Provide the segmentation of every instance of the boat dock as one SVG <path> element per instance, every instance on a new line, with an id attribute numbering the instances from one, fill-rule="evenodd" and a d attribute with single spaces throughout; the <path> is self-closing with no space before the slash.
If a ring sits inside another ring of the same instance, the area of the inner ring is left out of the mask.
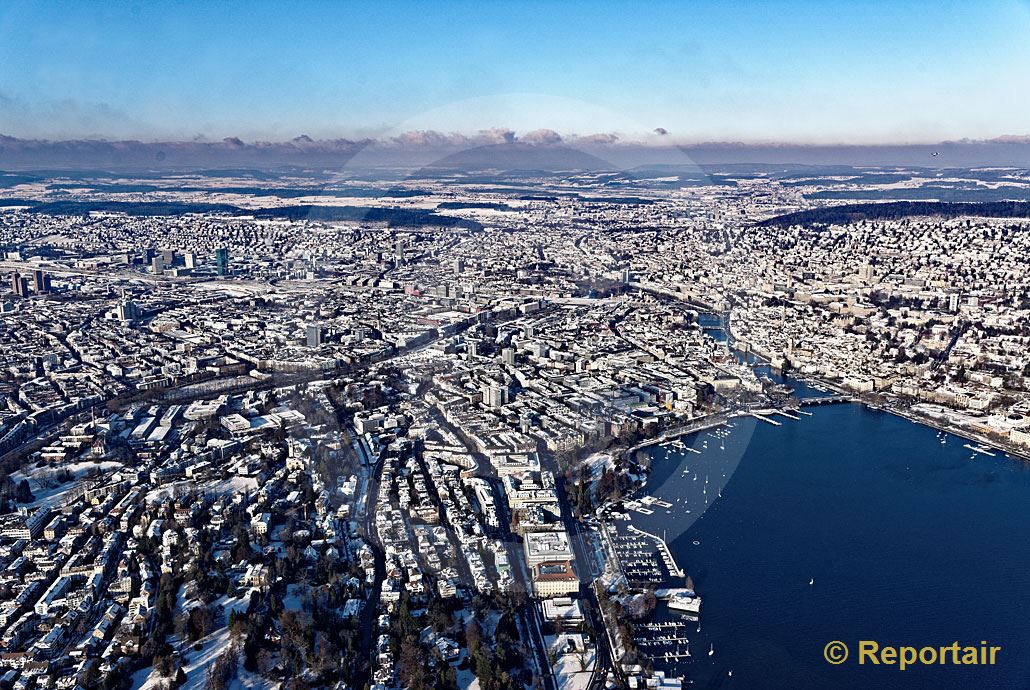
<path id="1" fill-rule="evenodd" d="M 673 504 L 663 500 L 661 498 L 654 496 L 645 496 L 640 499 L 640 503 L 647 505 L 654 505 L 667 509 L 673 507 Z"/>
<path id="2" fill-rule="evenodd" d="M 688 633 L 693 629 L 693 625 L 679 621 L 646 623 L 636 626 L 634 638 L 641 651 L 653 662 L 667 671 L 671 671 L 678 674 L 686 670 L 680 665 L 690 658 Z"/>
<path id="3" fill-rule="evenodd" d="M 631 525 L 627 528 L 632 532 L 650 537 L 658 543 L 659 547 L 659 551 L 669 572 L 676 577 L 685 577 L 685 573 L 676 563 L 672 553 L 664 539 L 652 534 Z"/>
<path id="4" fill-rule="evenodd" d="M 615 536 L 609 535 L 611 550 L 620 572 L 628 581 L 638 583 L 646 583 L 653 586 L 660 585 L 665 582 L 665 574 L 661 566 L 652 541 L 635 534 L 625 535 L 617 532 Z"/>
<path id="5" fill-rule="evenodd" d="M 996 457 L 996 454 L 985 447 L 979 444 L 973 445 L 966 443 L 963 447 L 977 453 L 993 457 Z"/>
<path id="6" fill-rule="evenodd" d="M 751 412 L 750 415 L 755 418 L 762 421 L 766 422 L 775 426 L 782 426 L 782 423 L 776 420 L 774 420 L 757 412 Z"/>
<path id="7" fill-rule="evenodd" d="M 725 413 L 717 413 L 709 415 L 705 415 L 688 420 L 683 426 L 674 429 L 668 430 L 661 436 L 643 441 L 629 448 L 626 452 L 630 455 L 634 452 L 654 445 L 668 446 L 681 437 L 724 425 L 730 417 Z"/>

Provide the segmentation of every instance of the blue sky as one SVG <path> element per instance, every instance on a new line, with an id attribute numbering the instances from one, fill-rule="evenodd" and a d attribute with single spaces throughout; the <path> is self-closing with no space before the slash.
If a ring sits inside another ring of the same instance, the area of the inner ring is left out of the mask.
<path id="1" fill-rule="evenodd" d="M 681 141 L 784 141 L 808 143 L 898 143 L 1030 133 L 1030 5 L 1025 1 L 950 3 L 910 2 L 740 2 L 390 3 L 22 2 L 0 3 L 0 133 L 24 137 L 63 138 L 89 136 L 173 139 L 236 137 L 281 140 L 305 133 L 317 138 L 375 136 L 426 127 L 467 132 L 507 126 L 521 132 L 544 127 L 580 134 L 615 131 L 633 137 L 663 126 Z"/>

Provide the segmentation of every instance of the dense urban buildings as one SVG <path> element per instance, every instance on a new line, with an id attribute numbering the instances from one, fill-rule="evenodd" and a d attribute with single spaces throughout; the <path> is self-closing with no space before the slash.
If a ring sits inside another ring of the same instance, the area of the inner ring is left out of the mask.
<path id="1" fill-rule="evenodd" d="M 834 169 L 731 167 L 686 175 L 674 169 L 591 173 L 438 173 L 180 174 L 175 179 L 82 174 L 0 184 L 0 240 L 7 279 L 0 307 L 2 512 L 0 519 L 0 675 L 13 688 L 173 687 L 518 688 L 680 687 L 686 679 L 657 667 L 653 650 L 682 634 L 683 650 L 660 652 L 673 661 L 687 654 L 684 624 L 650 620 L 658 598 L 692 621 L 705 616 L 687 563 L 678 563 L 661 536 L 621 524 L 628 512 L 660 509 L 654 497 L 634 498 L 650 472 L 641 450 L 742 417 L 796 416 L 806 404 L 854 400 L 964 436 L 974 448 L 1030 456 L 1030 219 L 988 204 L 978 213 L 941 204 L 918 208 L 840 206 L 880 190 L 964 189 L 979 180 L 1027 191 L 1027 170 Z M 789 381 L 818 386 L 824 396 L 800 400 Z M 772 366 L 768 374 L 749 365 L 751 355 Z"/>

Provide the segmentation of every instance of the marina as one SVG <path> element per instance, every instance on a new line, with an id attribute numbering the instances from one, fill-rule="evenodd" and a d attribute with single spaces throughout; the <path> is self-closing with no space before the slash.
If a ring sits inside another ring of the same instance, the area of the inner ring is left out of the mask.
<path id="1" fill-rule="evenodd" d="M 661 556 L 664 562 L 666 568 L 670 574 L 676 577 L 684 577 L 685 573 L 679 568 L 671 551 L 663 538 L 657 536 L 649 533 L 634 526 L 630 525 L 628 529 L 635 533 L 645 535 L 654 540 L 658 547 L 658 552 Z"/>
<path id="2" fill-rule="evenodd" d="M 809 382 L 791 380 L 798 398 L 796 406 L 759 408 L 733 414 L 690 433 L 639 446 L 655 459 L 645 487 L 617 518 L 623 546 L 630 558 L 627 576 L 652 586 L 658 602 L 648 621 L 634 625 L 634 637 L 655 668 L 692 685 L 717 686 L 731 678 L 746 687 L 805 687 L 807 678 L 824 671 L 817 651 L 840 630 L 862 626 L 888 630 L 918 628 L 922 635 L 991 620 L 992 633 L 1015 645 L 1030 643 L 1025 627 L 1010 605 L 1030 583 L 1025 567 L 1015 579 L 1001 575 L 1003 568 L 991 554 L 1004 553 L 1003 561 L 1030 565 L 1030 540 L 1020 518 L 1030 510 L 1030 467 L 978 441 L 947 443 L 960 437 L 906 417 L 869 407 Z M 927 575 L 947 571 L 958 563 L 978 575 L 976 592 L 945 611 L 937 603 L 949 595 L 947 585 Z M 850 668 L 839 671 L 834 685 L 845 688 L 870 688 L 871 679 Z M 869 561 L 878 563 L 876 601 L 863 596 L 862 572 Z M 911 687 L 933 689 L 944 679 L 930 671 L 927 678 L 915 678 Z M 784 654 L 793 666 L 774 678 L 768 674 L 768 663 L 780 668 Z M 1010 672 L 992 668 L 995 677 L 1015 682 Z M 704 597 L 705 620 L 701 622 L 701 599 L 693 589 Z M 966 678 L 966 685 L 979 685 L 979 679 Z M 939 520 L 951 526 L 942 534 Z"/>
<path id="3" fill-rule="evenodd" d="M 672 505 L 648 515 L 632 512 L 619 525 L 635 579 L 650 581 L 659 600 L 651 620 L 635 627 L 648 644 L 639 646 L 657 668 L 703 686 L 728 677 L 748 687 L 804 687 L 807 674 L 822 672 L 818 651 L 843 628 L 869 626 L 930 636 L 938 630 L 991 623 L 992 636 L 1011 646 L 1030 643 L 1023 620 L 1011 605 L 1030 584 L 1027 568 L 1012 578 L 1007 563 L 1030 564 L 1030 536 L 1020 518 L 1030 511 L 1030 467 L 980 444 L 940 443 L 948 434 L 863 405 L 837 403 L 796 410 L 798 418 L 763 425 L 751 415 L 735 419 L 735 427 L 719 426 L 682 439 L 698 453 L 651 448 L 657 460 L 638 500 L 640 506 Z M 705 606 L 698 605 L 696 623 L 670 605 L 674 593 L 686 588 L 668 567 L 656 535 L 661 535 L 679 573 L 692 576 Z M 978 573 L 976 591 L 945 610 L 937 604 L 949 594 L 948 584 L 927 575 L 956 567 Z M 878 562 L 876 600 L 863 596 L 863 563 Z M 867 688 L 870 678 L 846 668 L 839 673 L 840 688 Z M 786 652 L 793 666 L 772 680 L 767 671 L 768 660 Z M 991 669 L 999 685 L 1013 684 L 1012 670 Z M 940 676 L 913 677 L 913 687 L 931 689 Z M 986 462 L 968 463 L 971 453 Z M 950 525 L 944 533 L 938 528 L 942 519 Z M 1003 563 L 990 554 L 1004 554 Z"/>
<path id="4" fill-rule="evenodd" d="M 635 642 L 639 649 L 654 663 L 655 667 L 674 675 L 686 674 L 687 669 L 686 663 L 691 659 L 690 648 L 691 641 L 688 635 L 695 627 L 691 624 L 679 621 L 664 621 L 666 622 L 646 623 L 637 626 Z"/>

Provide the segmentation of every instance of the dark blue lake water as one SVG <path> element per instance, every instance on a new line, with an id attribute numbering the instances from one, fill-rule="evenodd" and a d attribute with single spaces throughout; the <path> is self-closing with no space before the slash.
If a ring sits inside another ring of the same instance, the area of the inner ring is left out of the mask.
<path id="1" fill-rule="evenodd" d="M 943 440 L 937 431 L 855 403 L 808 408 L 813 414 L 796 420 L 776 416 L 780 427 L 750 418 L 735 419 L 733 428 L 705 432 L 683 440 L 700 453 L 670 448 L 652 450 L 653 470 L 646 489 L 673 506 L 650 515 L 632 513 L 634 526 L 666 536 L 680 566 L 690 574 L 703 601 L 700 633 L 693 633 L 689 673 L 696 687 L 840 688 L 905 687 L 917 688 L 1030 687 L 1030 465 L 1020 460 L 974 454 L 954 435 Z M 856 647 L 859 639 L 918 646 L 987 641 L 1003 648 L 994 667 L 918 667 L 903 671 L 858 665 Z M 824 645 L 838 638 L 852 647 L 851 659 L 838 667 L 823 660 Z M 662 608 L 658 617 L 676 617 Z"/>

